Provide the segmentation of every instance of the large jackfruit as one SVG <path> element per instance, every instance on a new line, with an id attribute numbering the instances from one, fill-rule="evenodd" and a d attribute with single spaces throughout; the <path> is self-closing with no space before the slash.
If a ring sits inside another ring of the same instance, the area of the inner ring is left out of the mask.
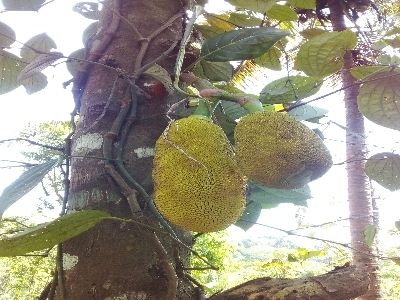
<path id="1" fill-rule="evenodd" d="M 234 153 L 222 129 L 204 117 L 194 116 L 174 121 L 156 142 L 153 175 L 155 187 L 155 194 L 154 199 L 156 206 L 162 215 L 171 222 L 187 230 L 199 232 L 208 232 L 221 230 L 236 222 L 243 212 L 245 204 L 245 178 L 239 170 L 234 157 Z"/>
<path id="2" fill-rule="evenodd" d="M 235 139 L 236 155 L 240 166 L 245 175 L 257 182 L 270 187 L 291 189 L 302 187 L 310 181 L 322 176 L 332 165 L 332 159 L 328 150 L 319 137 L 310 129 L 287 114 L 272 112 L 257 112 L 244 116 L 236 126 L 234 134 Z"/>

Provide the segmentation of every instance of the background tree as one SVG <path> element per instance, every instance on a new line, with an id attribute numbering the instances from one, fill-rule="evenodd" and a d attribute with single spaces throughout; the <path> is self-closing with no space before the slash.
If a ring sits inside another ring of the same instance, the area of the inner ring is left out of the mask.
<path id="1" fill-rule="evenodd" d="M 42 225 L 19 236 L 3 238 L 0 242 L 0 255 L 12 256 L 57 245 L 57 267 L 53 281 L 45 297 L 63 299 L 78 299 L 114 297 L 160 299 L 193 299 L 202 293 L 201 287 L 195 288 L 188 267 L 193 239 L 190 233 L 167 223 L 154 207 L 150 196 L 153 191 L 151 176 L 154 144 L 168 126 L 169 117 L 177 118 L 191 114 L 190 105 L 204 102 L 193 99 L 205 98 L 210 105 L 213 119 L 231 139 L 236 120 L 249 113 L 254 106 L 268 110 L 284 111 L 300 120 L 316 121 L 326 113 L 309 106 L 302 99 L 316 94 L 325 78 L 347 67 L 348 51 L 356 48 L 357 42 L 362 36 L 351 31 L 333 32 L 325 29 L 330 17 L 357 14 L 370 8 L 371 2 L 343 1 L 341 9 L 330 6 L 330 15 L 325 14 L 326 1 L 291 1 L 281 4 L 270 1 L 229 1 L 238 11 L 215 15 L 204 12 L 205 22 L 194 24 L 202 10 L 201 3 L 171 0 L 157 1 L 134 1 L 111 0 L 100 3 L 80 3 L 73 8 L 84 16 L 98 21 L 84 32 L 84 48 L 67 57 L 67 65 L 74 78 L 64 85 L 71 85 L 76 107 L 71 116 L 80 115 L 76 123 L 73 117 L 71 134 L 67 137 L 63 148 L 65 165 L 62 217 L 47 225 Z M 289 298 L 295 293 L 302 298 L 314 293 L 321 299 L 337 298 L 346 299 L 364 294 L 368 284 L 364 270 L 351 267 L 342 269 L 308 280 L 254 280 L 220 294 L 212 299 L 247 297 L 257 294 L 267 297 L 277 296 Z M 22 85 L 31 93 L 46 87 L 46 78 L 40 71 L 57 61 L 66 58 L 63 54 L 50 51 L 56 47 L 54 41 L 44 34 L 37 35 L 24 44 L 19 57 L 5 50 L 15 41 L 14 30 L 1 23 L 1 62 L 4 76 L 1 88 L 2 94 Z M 359 80 L 354 84 L 361 85 L 358 107 L 367 118 L 390 128 L 398 129 L 396 69 L 391 66 L 377 65 L 353 69 L 351 74 Z M 237 225 L 246 229 L 256 220 L 261 210 L 280 198 L 294 197 L 298 201 L 308 197 L 308 186 L 295 190 L 281 190 L 249 182 L 247 208 Z M 232 85 L 246 74 L 260 67 L 279 69 L 281 54 L 286 54 L 288 75 L 265 86 L 259 96 L 244 94 Z M 35 186 L 60 161 L 50 160 L 31 168 L 3 193 L 0 199 L 1 213 Z M 366 172 L 371 178 L 392 189 L 398 188 L 398 175 L 389 166 L 397 163 L 398 155 L 383 153 L 367 161 Z M 45 1 L 3 2 L 7 10 L 39 10 Z M 241 61 L 236 69 L 232 68 L 231 61 Z M 304 73 L 292 73 L 291 64 L 295 69 Z M 341 289 L 330 289 L 332 282 Z M 394 46 L 395 38 L 386 40 Z M 80 211 L 65 215 L 67 207 L 69 211 Z M 279 291 L 272 289 L 277 285 L 282 285 Z M 185 17 L 189 9 L 192 17 Z M 362 242 L 367 245 L 370 236 Z M 364 156 L 351 159 L 363 160 Z"/>

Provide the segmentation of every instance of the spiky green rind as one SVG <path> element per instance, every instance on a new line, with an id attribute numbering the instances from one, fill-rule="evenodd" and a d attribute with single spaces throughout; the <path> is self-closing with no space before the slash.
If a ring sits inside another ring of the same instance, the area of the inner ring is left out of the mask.
<path id="1" fill-rule="evenodd" d="M 236 222 L 243 212 L 245 204 L 245 179 L 238 168 L 233 151 L 222 129 L 206 118 L 198 117 L 189 117 L 173 122 L 156 143 L 153 176 L 155 187 L 154 201 L 161 214 L 171 222 L 187 230 L 199 232 L 209 232 L 221 230 Z"/>
<path id="2" fill-rule="evenodd" d="M 246 176 L 257 182 L 270 187 L 291 189 L 294 188 L 299 188 L 311 181 L 323 175 L 332 165 L 332 159 L 328 150 L 319 137 L 310 129 L 287 114 L 266 111 L 264 112 L 258 112 L 247 115 L 241 119 L 235 129 L 235 140 L 236 154 L 240 167 Z"/>

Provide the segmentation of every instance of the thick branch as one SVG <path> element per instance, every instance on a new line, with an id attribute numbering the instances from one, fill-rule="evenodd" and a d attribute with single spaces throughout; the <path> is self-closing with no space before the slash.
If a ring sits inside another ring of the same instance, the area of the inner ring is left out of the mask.
<path id="1" fill-rule="evenodd" d="M 310 277 L 298 279 L 286 279 L 262 278 L 252 280 L 225 291 L 217 295 L 210 297 L 209 300 L 235 300 L 258 299 L 277 299 L 281 300 L 304 299 L 309 299 L 330 300 L 339 299 L 343 300 L 355 298 L 363 294 L 367 291 L 369 284 L 369 280 L 368 273 L 363 269 L 352 266 L 339 268 L 326 274 Z"/>

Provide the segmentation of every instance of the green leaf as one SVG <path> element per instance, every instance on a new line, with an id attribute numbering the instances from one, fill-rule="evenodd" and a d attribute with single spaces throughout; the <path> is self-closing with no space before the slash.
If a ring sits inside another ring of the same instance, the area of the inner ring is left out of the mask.
<path id="1" fill-rule="evenodd" d="M 263 103 L 275 104 L 276 103 L 288 103 L 300 100 L 313 95 L 318 92 L 322 84 L 321 80 L 315 78 L 303 76 L 297 75 L 299 76 L 292 76 L 286 77 L 273 81 L 265 86 L 262 90 L 260 94 L 260 101 Z"/>
<path id="2" fill-rule="evenodd" d="M 223 33 L 224 31 L 222 29 L 206 25 L 199 25 L 197 24 L 193 27 L 200 32 L 205 39 L 208 39 L 215 36 Z"/>
<path id="3" fill-rule="evenodd" d="M 258 219 L 260 215 L 261 211 L 261 207 L 260 203 L 252 201 L 249 201 L 246 206 L 246 208 L 242 215 L 239 219 L 234 225 L 235 225 L 241 228 L 245 231 L 246 231 L 251 228 Z"/>
<path id="4" fill-rule="evenodd" d="M 5 257 L 21 255 L 31 252 L 50 248 L 56 245 L 81 234 L 82 233 L 90 229 L 100 222 L 110 217 L 108 213 L 102 211 L 90 210 L 84 210 L 60 217 L 51 222 L 39 225 L 28 229 L 23 232 L 10 237 L 0 239 L 0 256 Z"/>
<path id="5" fill-rule="evenodd" d="M 302 262 L 311 258 L 326 256 L 327 254 L 325 250 L 311 250 L 304 248 L 300 247 L 296 249 L 295 252 L 288 254 L 288 261 L 291 262 L 298 262 L 298 261 Z"/>
<path id="6" fill-rule="evenodd" d="M 267 17 L 273 19 L 280 21 L 295 21 L 299 18 L 297 14 L 293 9 L 288 6 L 276 4 L 272 6 L 272 8 L 267 11 Z"/>
<path id="7" fill-rule="evenodd" d="M 21 59 L 15 55 L 0 49 L 0 95 L 7 93 L 15 89 L 20 85 L 17 81 L 18 75 L 26 65 Z"/>
<path id="8" fill-rule="evenodd" d="M 375 181 L 384 187 L 391 191 L 400 190 L 400 155 L 386 152 L 380 153 L 374 155 L 368 159 L 365 165 L 365 172 L 369 178 Z"/>
<path id="9" fill-rule="evenodd" d="M 316 8 L 316 0 L 289 0 L 288 3 L 290 5 L 294 7 L 295 7 L 303 9 L 308 9 L 315 10 Z"/>
<path id="10" fill-rule="evenodd" d="M 225 0 L 229 3 L 237 7 L 238 8 L 242 8 L 254 11 L 254 12 L 265 13 L 274 6 L 275 2 L 275 0 Z"/>
<path id="11" fill-rule="evenodd" d="M 75 76 L 80 69 L 84 62 L 80 60 L 83 60 L 85 57 L 86 50 L 83 48 L 75 51 L 68 56 L 68 60 L 66 62 L 66 66 L 71 75 Z M 75 58 L 79 60 L 77 60 L 73 59 Z"/>
<path id="12" fill-rule="evenodd" d="M 394 48 L 400 48 L 400 37 L 398 36 L 395 37 L 391 39 L 383 39 L 384 42 L 388 45 L 389 45 Z"/>
<path id="13" fill-rule="evenodd" d="M 256 27 L 261 25 L 262 23 L 262 19 L 255 17 L 245 13 L 235 12 L 233 12 L 229 14 L 228 21 L 238 26 L 245 27 Z"/>
<path id="14" fill-rule="evenodd" d="M 386 66 L 374 65 L 370 65 L 368 66 L 359 66 L 353 67 L 350 71 L 352 76 L 358 80 L 364 79 L 369 76 L 375 73 L 377 73 L 385 70 L 389 70 L 390 67 Z"/>
<path id="15" fill-rule="evenodd" d="M 374 241 L 374 240 L 377 230 L 375 226 L 371 224 L 367 224 L 364 230 L 364 242 L 367 246 L 371 247 Z"/>
<path id="16" fill-rule="evenodd" d="M 248 114 L 247 110 L 245 109 L 240 105 L 236 102 L 223 100 L 220 102 L 222 109 L 223 107 L 223 112 L 227 115 L 228 119 L 232 121 L 235 121 Z"/>
<path id="17" fill-rule="evenodd" d="M 6 187 L 0 197 L 0 218 L 6 209 L 30 191 L 39 184 L 46 174 L 58 163 L 58 159 L 53 159 L 46 162 L 32 167 L 27 170 L 17 179 L 10 185 Z"/>
<path id="18" fill-rule="evenodd" d="M 38 11 L 41 7 L 45 0 L 2 0 L 3 5 L 6 10 L 23 11 Z"/>
<path id="19" fill-rule="evenodd" d="M 400 57 L 399 57 L 395 55 L 392 56 L 387 54 L 384 54 L 377 57 L 377 62 L 383 65 L 396 65 L 400 64 Z"/>
<path id="20" fill-rule="evenodd" d="M 261 56 L 257 58 L 254 59 L 254 62 L 261 66 L 269 69 L 278 71 L 281 70 L 281 66 L 280 59 L 282 53 L 278 48 L 274 46 Z"/>
<path id="21" fill-rule="evenodd" d="M 382 40 L 379 40 L 377 41 L 373 43 L 372 42 L 371 48 L 374 50 L 381 50 L 387 46 L 389 45 L 384 41 Z"/>
<path id="22" fill-rule="evenodd" d="M 99 3 L 93 2 L 80 2 L 76 4 L 75 4 L 72 11 L 76 12 L 89 19 L 96 20 L 98 20 L 100 17 Z"/>
<path id="23" fill-rule="evenodd" d="M 174 90 L 172 80 L 167 70 L 166 70 L 158 64 L 154 64 L 148 69 L 144 72 L 144 74 L 153 78 L 161 82 L 169 94 L 171 94 Z"/>
<path id="24" fill-rule="evenodd" d="M 40 72 L 46 68 L 51 65 L 56 61 L 63 57 L 63 54 L 58 52 L 53 52 L 45 54 L 41 54 L 36 57 L 27 65 L 25 67 L 20 73 L 17 78 L 17 81 L 22 81 Z"/>
<path id="25" fill-rule="evenodd" d="M 47 86 L 48 83 L 47 78 L 44 74 L 40 73 L 35 73 L 30 77 L 21 81 L 21 83 L 24 87 L 26 91 L 29 95 L 39 91 L 43 89 Z"/>
<path id="26" fill-rule="evenodd" d="M 357 100 L 359 109 L 365 117 L 379 125 L 398 130 L 400 130 L 400 86 L 399 84 L 400 72 L 393 70 L 394 71 L 380 72 L 372 75 L 367 78 L 371 81 L 366 82 L 361 86 Z"/>
<path id="27" fill-rule="evenodd" d="M 15 32 L 14 31 L 11 27 L 4 23 L 0 22 L 0 48 L 7 48 L 12 44 L 15 42 L 16 36 Z"/>
<path id="28" fill-rule="evenodd" d="M 231 79 L 233 75 L 233 66 L 228 62 L 211 62 L 203 60 L 201 62 L 196 65 L 194 72 L 197 75 L 201 77 L 209 79 L 211 81 L 224 81 L 229 82 Z"/>
<path id="29" fill-rule="evenodd" d="M 391 257 L 390 260 L 392 260 L 395 264 L 400 265 L 400 257 Z"/>
<path id="30" fill-rule="evenodd" d="M 206 19 L 207 23 L 211 26 L 215 28 L 221 29 L 223 32 L 230 31 L 234 29 L 235 29 L 235 25 L 231 24 L 233 23 L 228 22 L 228 16 L 226 15 L 219 15 L 207 14 Z"/>
<path id="31" fill-rule="evenodd" d="M 82 42 L 84 46 L 89 46 L 89 41 L 93 40 L 97 32 L 99 22 L 93 22 L 95 23 L 91 23 L 83 32 L 82 37 Z"/>
<path id="32" fill-rule="evenodd" d="M 312 38 L 303 44 L 298 51 L 295 61 L 295 68 L 304 72 L 309 76 L 321 78 L 325 77 L 338 71 L 343 67 L 343 56 L 346 50 L 353 49 L 357 43 L 357 36 L 353 31 L 345 30 L 347 31 L 335 32 L 329 32 L 323 33 Z"/>
<path id="33" fill-rule="evenodd" d="M 201 57 L 206 60 L 211 61 L 225 61 L 242 60 L 255 58 L 260 56 L 273 46 L 274 43 L 289 33 L 275 28 L 245 28 L 224 33 L 211 38 L 205 41 L 201 49 Z"/>
<path id="34" fill-rule="evenodd" d="M 57 47 L 55 43 L 46 33 L 42 33 L 33 37 L 25 43 L 21 50 L 20 54 L 23 59 L 27 62 L 31 62 L 34 58 L 43 53 L 49 53 L 51 49 L 55 48 Z"/>
<path id="35" fill-rule="evenodd" d="M 248 185 L 249 191 L 249 200 L 260 203 L 263 209 L 267 209 L 275 207 L 282 203 L 291 203 L 302 206 L 307 206 L 307 199 L 311 198 L 311 193 L 310 189 L 308 185 L 298 189 L 281 189 L 271 188 L 263 186 L 251 181 Z"/>
<path id="36" fill-rule="evenodd" d="M 300 33 L 304 38 L 309 39 L 313 38 L 323 33 L 324 33 L 328 32 L 324 30 L 319 28 L 311 28 L 301 31 Z"/>
<path id="37" fill-rule="evenodd" d="M 326 109 L 315 106 L 311 106 L 311 105 L 306 104 L 301 106 L 300 106 L 293 109 L 288 112 L 288 114 L 295 118 L 295 119 L 299 121 L 312 120 L 318 119 L 323 117 L 327 114 L 328 110 Z"/>

